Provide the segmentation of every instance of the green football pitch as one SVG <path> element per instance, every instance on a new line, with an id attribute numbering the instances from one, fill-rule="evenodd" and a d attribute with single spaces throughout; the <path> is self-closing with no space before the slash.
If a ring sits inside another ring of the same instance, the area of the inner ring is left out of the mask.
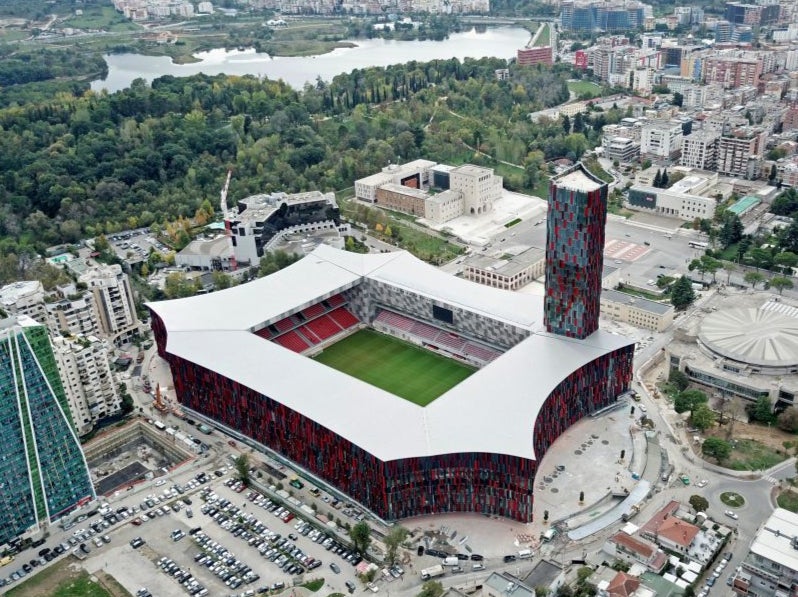
<path id="1" fill-rule="evenodd" d="M 421 406 L 425 406 L 472 374 L 475 369 L 387 335 L 365 328 L 327 348 L 315 358 L 319 362 Z"/>

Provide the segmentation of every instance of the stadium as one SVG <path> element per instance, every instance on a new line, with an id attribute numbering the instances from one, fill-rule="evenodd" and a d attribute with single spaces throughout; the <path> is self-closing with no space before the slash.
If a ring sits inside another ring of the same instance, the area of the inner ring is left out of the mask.
<path id="1" fill-rule="evenodd" d="M 441 512 L 476 512 L 532 521 L 534 480 L 538 462 L 562 431 L 586 415 L 611 404 L 627 388 L 631 378 L 633 347 L 621 337 L 595 330 L 582 339 L 554 333 L 544 317 L 544 299 L 483 286 L 453 276 L 420 261 L 405 251 L 363 255 L 321 246 L 300 261 L 265 278 L 209 295 L 148 304 L 159 353 L 170 365 L 178 398 L 183 406 L 224 425 L 279 454 L 387 520 Z M 547 314 L 560 292 L 548 287 Z M 556 232 L 556 214 L 550 213 L 550 224 Z M 578 291 L 563 292 L 572 302 Z M 579 312 L 585 306 L 568 304 Z"/>

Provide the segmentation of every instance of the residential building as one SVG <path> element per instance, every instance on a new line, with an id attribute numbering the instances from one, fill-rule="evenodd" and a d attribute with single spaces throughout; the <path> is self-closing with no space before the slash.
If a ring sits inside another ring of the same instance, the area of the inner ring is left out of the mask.
<path id="1" fill-rule="evenodd" d="M 598 329 L 606 218 L 607 184 L 595 177 L 580 163 L 551 180 L 547 221 L 546 265 L 546 294 L 544 298 L 544 320 L 547 331 L 571 337 L 586 338 Z"/>
<path id="2" fill-rule="evenodd" d="M 635 142 L 633 139 L 620 136 L 607 137 L 605 133 L 602 139 L 602 147 L 605 157 L 614 161 L 616 160 L 622 163 L 630 163 L 638 160 L 640 155 L 640 144 Z"/>
<path id="3" fill-rule="evenodd" d="M 638 529 L 630 524 L 631 528 L 622 530 L 609 537 L 603 546 L 602 550 L 611 556 L 629 564 L 641 564 L 653 572 L 658 574 L 668 562 L 667 558 L 657 545 L 650 541 L 637 536 L 633 533 Z"/>
<path id="4" fill-rule="evenodd" d="M 641 157 L 649 159 L 654 162 L 667 164 L 676 160 L 680 156 L 683 133 L 681 123 L 672 121 L 655 121 L 643 125 L 641 136 Z"/>
<path id="5" fill-rule="evenodd" d="M 59 335 L 65 333 L 72 335 L 95 335 L 100 333 L 99 319 L 93 298 L 93 293 L 69 293 L 59 300 L 46 304 L 48 315 L 48 325 L 53 335 Z"/>
<path id="6" fill-rule="evenodd" d="M 509 290 L 517 290 L 545 274 L 545 250 L 540 248 L 531 248 L 519 254 L 506 259 L 502 258 L 498 259 L 487 256 L 479 256 L 464 263 L 463 275 L 465 279 L 493 287 Z"/>
<path id="7" fill-rule="evenodd" d="M 19 315 L 25 315 L 42 324 L 47 322 L 47 313 L 44 298 L 44 290 L 40 281 L 21 281 L 12 283 L 0 288 L 0 307 L 6 316 Z"/>
<path id="8" fill-rule="evenodd" d="M 720 174 L 753 180 L 759 177 L 761 173 L 762 162 L 767 141 L 767 133 L 762 127 L 744 126 L 726 132 L 720 137 L 718 145 L 718 159 L 717 170 Z"/>
<path id="9" fill-rule="evenodd" d="M 537 588 L 545 588 L 547 592 L 553 594 L 565 582 L 562 566 L 547 560 L 541 560 L 523 580 L 507 572 L 497 572 L 491 573 L 482 585 L 481 597 L 535 597 Z"/>
<path id="10" fill-rule="evenodd" d="M 506 81 L 510 80 L 510 72 L 508 68 L 504 68 L 494 70 L 495 76 L 497 81 Z"/>
<path id="11" fill-rule="evenodd" d="M 79 277 L 79 282 L 84 283 L 92 294 L 102 332 L 115 344 L 126 343 L 138 330 L 138 320 L 135 308 L 135 300 L 128 276 L 122 270 L 121 266 L 117 264 L 97 266 L 88 270 Z"/>
<path id="12" fill-rule="evenodd" d="M 121 408 L 121 400 L 110 367 L 108 349 L 102 341 L 93 336 L 74 336 L 70 337 L 54 336 L 52 342 L 60 377 L 69 403 L 73 424 L 79 435 L 84 435 L 92 430 L 95 424 L 105 417 L 119 413 Z"/>
<path id="13" fill-rule="evenodd" d="M 725 9 L 725 19 L 731 23 L 760 26 L 765 26 L 778 24 L 781 12 L 781 5 L 777 2 L 758 2 L 754 3 L 734 2 L 726 2 Z"/>
<path id="14" fill-rule="evenodd" d="M 601 294 L 601 314 L 610 319 L 630 324 L 636 327 L 661 332 L 665 330 L 673 323 L 674 315 L 674 309 L 672 305 L 634 296 L 614 290 L 605 290 Z"/>
<path id="15" fill-rule="evenodd" d="M 46 327 L 24 315 L 0 320 L 0 485 L 3 489 L 0 501 L 0 544 L 6 544 L 26 533 L 32 534 L 71 511 L 79 505 L 96 497 L 78 438 L 71 424 L 69 406 L 61 382 Z"/>
<path id="16" fill-rule="evenodd" d="M 450 170 L 450 189 L 461 193 L 463 197 L 463 212 L 469 215 L 482 214 L 491 211 L 495 201 L 501 198 L 503 178 L 495 175 L 492 169 L 466 164 Z"/>
<path id="17" fill-rule="evenodd" d="M 777 507 L 757 533 L 742 564 L 742 571 L 738 572 L 733 582 L 734 593 L 741 596 L 774 597 L 785 595 L 793 595 L 798 584 L 798 514 Z"/>
<path id="18" fill-rule="evenodd" d="M 521 66 L 530 66 L 538 64 L 553 65 L 553 51 L 552 46 L 548 45 L 546 46 L 524 48 L 517 50 L 517 64 Z"/>
<path id="19" fill-rule="evenodd" d="M 712 131 L 699 131 L 683 137 L 682 142 L 681 154 L 679 162 L 681 166 L 695 168 L 701 170 L 714 171 L 717 165 L 717 158 L 718 146 L 720 135 Z"/>
<path id="20" fill-rule="evenodd" d="M 760 77 L 763 72 L 763 59 L 759 56 L 742 52 L 734 52 L 727 54 L 714 54 L 704 57 L 701 68 L 701 81 L 707 84 L 717 83 L 727 89 L 750 85 L 754 86 L 758 85 Z"/>
<path id="21" fill-rule="evenodd" d="M 564 30 L 585 31 L 591 32 L 598 30 L 612 32 L 616 31 L 623 32 L 643 27 L 646 17 L 652 15 L 652 10 L 650 6 L 634 0 L 617 0 L 610 2 L 601 2 L 597 0 L 582 1 L 578 0 L 566 0 L 561 3 L 561 25 Z"/>
<path id="22" fill-rule="evenodd" d="M 640 529 L 639 533 L 642 538 L 652 540 L 664 549 L 679 553 L 687 553 L 694 540 L 699 533 L 700 528 L 680 518 L 676 514 L 680 507 L 679 502 L 672 500 L 659 511 L 644 525 Z"/>

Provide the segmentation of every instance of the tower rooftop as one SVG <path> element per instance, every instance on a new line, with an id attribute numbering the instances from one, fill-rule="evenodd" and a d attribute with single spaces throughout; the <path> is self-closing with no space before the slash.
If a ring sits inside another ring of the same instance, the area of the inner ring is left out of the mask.
<path id="1" fill-rule="evenodd" d="M 560 177 L 554 179 L 558 187 L 580 192 L 591 192 L 600 188 L 604 183 L 591 175 L 582 167 L 580 167 Z"/>

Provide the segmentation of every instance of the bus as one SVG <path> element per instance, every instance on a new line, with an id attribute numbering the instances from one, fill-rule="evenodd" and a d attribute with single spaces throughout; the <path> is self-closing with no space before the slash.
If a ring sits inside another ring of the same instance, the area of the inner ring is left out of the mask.
<path id="1" fill-rule="evenodd" d="M 688 241 L 688 246 L 692 248 L 705 249 L 709 246 L 707 242 L 695 241 Z"/>

